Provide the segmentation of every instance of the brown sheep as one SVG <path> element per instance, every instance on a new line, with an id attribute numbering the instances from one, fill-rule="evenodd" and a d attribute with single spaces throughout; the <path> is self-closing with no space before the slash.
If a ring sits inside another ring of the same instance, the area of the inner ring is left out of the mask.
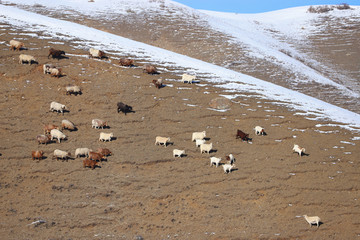
<path id="1" fill-rule="evenodd" d="M 43 157 L 44 152 L 42 151 L 36 150 L 38 151 L 32 151 L 32 160 L 38 159 L 40 161 Z"/>
<path id="2" fill-rule="evenodd" d="M 113 154 L 112 153 L 109 149 L 105 148 L 99 148 L 97 152 L 104 156 L 108 156 Z"/>
<path id="3" fill-rule="evenodd" d="M 95 169 L 95 168 L 99 163 L 97 161 L 88 159 L 89 158 L 87 158 L 83 160 L 83 165 L 84 169 L 86 167 L 90 167 L 93 169 L 91 170 Z"/>
<path id="4" fill-rule="evenodd" d="M 101 163 L 102 159 L 106 159 L 101 153 L 93 152 L 89 152 L 89 159 L 91 160 L 100 161 Z"/>
<path id="5" fill-rule="evenodd" d="M 54 58 L 55 58 L 59 60 L 59 59 L 63 57 L 62 55 L 65 55 L 65 52 L 60 50 L 57 50 L 53 48 L 50 48 L 49 50 L 48 59 L 51 55 L 53 59 Z"/>
<path id="6" fill-rule="evenodd" d="M 247 142 L 252 139 L 249 138 L 249 134 L 247 134 L 240 130 L 237 130 L 236 139 L 241 138 L 242 140 L 243 141 L 247 141 Z"/>
<path id="7" fill-rule="evenodd" d="M 157 74 L 158 72 L 157 73 L 157 68 L 154 66 L 147 64 L 146 64 L 141 68 L 143 68 L 143 72 L 145 72 L 149 74 Z"/>
<path id="8" fill-rule="evenodd" d="M 122 58 L 119 60 L 119 64 L 122 66 L 124 66 L 129 67 L 134 66 L 134 61 L 132 59 L 128 59 Z"/>
<path id="9" fill-rule="evenodd" d="M 53 124 L 47 124 L 49 125 L 45 125 L 43 126 L 44 132 L 44 134 L 50 134 L 50 133 L 52 129 L 59 129 L 59 127 Z"/>

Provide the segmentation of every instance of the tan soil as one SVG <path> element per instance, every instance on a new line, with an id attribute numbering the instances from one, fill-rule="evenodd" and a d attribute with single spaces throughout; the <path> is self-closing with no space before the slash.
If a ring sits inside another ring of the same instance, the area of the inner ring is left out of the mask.
<path id="1" fill-rule="evenodd" d="M 360 187 L 359 162 L 360 150 L 357 141 L 351 141 L 357 134 L 335 127 L 314 127 L 319 122 L 308 120 L 268 101 L 245 96 L 234 99 L 230 111 L 220 112 L 209 109 L 209 101 L 224 93 L 220 89 L 210 86 L 184 84 L 169 71 L 153 76 L 142 73 L 141 68 L 121 68 L 114 62 L 94 60 L 81 56 L 88 53 L 81 50 L 68 47 L 69 43 L 57 45 L 50 43 L 54 39 L 40 40 L 14 32 L 8 26 L 2 28 L 2 40 L 7 42 L 15 36 L 25 38 L 25 42 L 32 48 L 20 52 L 35 56 L 40 64 L 28 65 L 17 64 L 19 52 L 10 51 L 5 44 L 1 44 L 0 55 L 1 96 L 0 101 L 0 159 L 2 166 L 0 173 L 0 239 L 142 239 L 253 239 L 357 239 L 360 234 Z M 54 148 L 69 151 L 74 155 L 75 149 L 81 147 L 108 147 L 114 154 L 97 169 L 82 168 L 82 158 L 62 162 L 51 159 Z M 38 145 L 34 137 L 43 132 L 42 125 L 49 123 L 60 124 L 62 119 L 68 119 L 76 124 L 78 131 L 63 131 L 69 138 L 61 143 L 54 142 L 47 145 Z M 229 174 L 224 174 L 222 168 L 209 167 L 209 156 L 223 157 L 231 153 L 236 157 L 236 169 Z M 191 132 L 207 131 L 208 140 L 214 144 L 215 151 L 210 154 L 201 154 L 191 139 Z M 42 64 L 50 62 L 62 67 L 65 76 L 58 79 L 42 74 Z M 48 45 L 72 54 L 68 59 L 55 60 L 47 59 Z M 63 115 L 48 111 L 51 100 L 65 104 L 71 110 Z M 302 218 L 303 214 L 320 216 L 323 223 L 319 228 L 312 227 Z M 105 130 L 91 129 L 91 121 L 94 117 L 108 121 L 110 128 Z M 83 90 L 83 94 L 78 96 L 65 95 L 66 84 L 78 84 Z M 126 115 L 117 112 L 116 105 L 118 101 L 131 105 L 135 112 Z M 234 138 L 237 128 L 251 134 L 252 144 Z M 173 144 L 165 148 L 154 144 L 156 136 L 170 137 Z M 114 133 L 115 140 L 105 143 L 99 142 L 98 138 L 101 131 Z M 45 158 L 40 161 L 32 161 L 30 152 L 37 149 L 45 151 Z M 292 152 L 294 142 L 306 148 L 306 155 L 301 157 Z M 264 126 L 268 136 L 256 136 L 252 129 L 257 125 Z M 166 86 L 157 90 L 150 82 L 159 77 L 164 79 Z M 171 154 L 174 148 L 186 150 L 187 156 L 174 159 Z M 322 134 L 318 130 L 331 132 Z M 36 224 L 39 219 L 46 222 Z"/>

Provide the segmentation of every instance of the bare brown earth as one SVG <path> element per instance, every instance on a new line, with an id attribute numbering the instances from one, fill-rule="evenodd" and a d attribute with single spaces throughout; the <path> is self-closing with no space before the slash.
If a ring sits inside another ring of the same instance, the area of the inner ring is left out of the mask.
<path id="1" fill-rule="evenodd" d="M 0 133 L 1 137 L 0 152 L 0 233 L 1 239 L 357 239 L 360 235 L 360 208 L 359 141 L 350 140 L 360 135 L 337 127 L 315 127 L 320 122 L 308 120 L 288 109 L 266 100 L 243 96 L 234 99 L 230 110 L 221 112 L 209 109 L 208 103 L 214 98 L 226 93 L 211 85 L 184 84 L 168 69 L 155 76 L 144 74 L 139 67 L 121 68 L 114 59 L 95 60 L 84 57 L 85 51 L 69 47 L 69 43 L 54 44 L 52 39 L 42 40 L 11 30 L 11 26 L 2 26 L 1 40 L 7 43 L 15 36 L 23 39 L 29 48 L 20 52 L 35 56 L 39 64 L 23 65 L 18 63 L 19 52 L 10 51 L 5 43 L 0 44 Z M 52 159 L 54 149 L 70 151 L 74 155 L 75 149 L 80 147 L 107 147 L 114 153 L 96 169 L 82 168 L 82 159 L 59 161 Z M 49 123 L 60 124 L 63 118 L 75 123 L 79 130 L 71 132 L 64 130 L 68 140 L 39 146 L 34 137 L 43 132 L 42 125 Z M 223 169 L 209 166 L 209 156 L 223 157 L 231 152 L 236 157 L 236 169 L 229 174 L 224 174 Z M 208 141 L 214 144 L 214 152 L 202 155 L 191 140 L 191 132 L 207 131 Z M 62 67 L 64 75 L 58 79 L 42 74 L 42 64 L 50 62 Z M 58 60 L 47 59 L 48 46 L 64 50 L 69 58 Z M 63 115 L 48 111 L 51 100 L 65 104 L 71 110 Z M 64 87 L 68 84 L 77 84 L 84 90 L 80 96 L 66 96 Z M 93 117 L 108 120 L 110 128 L 102 130 L 90 128 Z M 303 214 L 320 216 L 322 223 L 319 227 L 311 226 L 302 218 Z M 132 106 L 135 113 L 117 113 L 116 104 L 119 100 Z M 237 128 L 251 134 L 252 144 L 234 138 Z M 154 146 L 156 136 L 170 137 L 173 144 L 166 147 Z M 101 131 L 114 133 L 115 140 L 101 144 L 97 139 Z M 38 161 L 31 160 L 31 151 L 37 149 L 45 151 L 45 159 Z M 301 157 L 292 152 L 294 142 L 306 148 L 306 155 Z M 167 86 L 157 90 L 150 82 L 161 76 Z M 264 126 L 268 136 L 256 136 L 252 130 L 257 125 Z M 173 148 L 185 149 L 187 155 L 181 158 L 172 158 Z"/>

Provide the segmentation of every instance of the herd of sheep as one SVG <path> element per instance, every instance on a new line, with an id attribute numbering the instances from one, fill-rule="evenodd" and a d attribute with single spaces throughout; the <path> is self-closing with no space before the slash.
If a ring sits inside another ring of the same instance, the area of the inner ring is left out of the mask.
<path id="1" fill-rule="evenodd" d="M 44 134 L 40 134 L 36 138 L 39 144 L 46 144 L 56 139 L 59 143 L 67 137 L 62 131 L 66 129 L 70 131 L 76 130 L 75 124 L 68 120 L 62 120 L 60 129 L 57 125 L 49 124 L 44 126 Z M 83 167 L 89 167 L 93 170 L 103 160 L 108 156 L 112 155 L 111 151 L 106 148 L 100 148 L 95 152 L 88 148 L 77 148 L 75 151 L 75 158 L 82 157 L 86 157 L 83 161 Z M 192 135 L 192 141 L 195 141 L 196 147 L 200 147 L 200 153 L 210 153 L 213 149 L 213 143 L 206 143 L 206 131 L 201 132 L 194 132 Z M 235 157 L 230 153 L 226 158 L 226 163 L 221 164 L 222 158 L 214 156 L 210 157 L 210 166 L 217 166 L 222 165 L 224 173 L 231 173 L 235 166 Z M 58 78 L 62 76 L 61 69 L 51 64 L 43 64 L 43 73 Z M 71 153 L 63 150 L 55 149 L 53 153 L 53 158 L 64 160 L 71 158 Z M 64 112 L 70 110 L 64 105 L 57 102 L 51 102 L 50 107 L 50 111 L 55 111 L 64 114 Z M 20 54 L 19 59 L 20 64 L 28 63 L 30 65 L 33 63 L 38 63 L 32 55 Z M 94 58 L 102 58 L 106 57 L 105 51 L 90 48 L 89 53 L 89 57 Z M 50 47 L 48 57 L 60 59 L 65 55 L 64 51 L 54 49 Z M 92 119 L 92 128 L 98 129 L 108 127 L 107 122 L 100 119 Z M 16 40 L 10 40 L 10 49 L 19 51 L 25 48 L 25 44 Z M 81 90 L 79 86 L 70 85 L 66 87 L 66 95 L 76 94 L 81 94 Z M 166 147 L 170 142 L 170 138 L 166 137 L 156 136 L 155 145 L 163 145 Z M 132 112 L 132 107 L 120 102 L 117 105 L 118 113 L 121 112 L 125 113 Z M 142 68 L 145 73 L 152 74 L 158 74 L 156 67 L 146 63 Z M 113 133 L 100 132 L 99 141 L 111 141 L 114 137 Z M 196 76 L 186 74 L 182 74 L 182 83 L 195 83 Z M 319 227 L 320 218 L 316 216 L 310 217 L 303 215 L 305 219 L 310 225 L 315 224 Z M 134 66 L 134 60 L 121 58 L 119 61 L 119 65 L 129 67 Z M 240 138 L 244 141 L 250 141 L 249 135 L 237 129 L 236 138 Z M 42 150 L 32 151 L 32 159 L 42 160 L 44 153 Z M 305 153 L 305 149 L 294 143 L 293 151 L 297 152 L 300 157 Z M 185 156 L 185 150 L 173 149 L 173 158 Z M 264 128 L 257 126 L 254 129 L 256 135 L 266 135 Z M 157 79 L 152 82 L 159 90 L 163 85 L 162 79 Z"/>

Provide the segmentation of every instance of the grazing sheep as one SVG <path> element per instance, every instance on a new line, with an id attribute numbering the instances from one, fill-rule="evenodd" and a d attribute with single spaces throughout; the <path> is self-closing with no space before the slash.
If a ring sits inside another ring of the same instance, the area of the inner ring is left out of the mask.
<path id="1" fill-rule="evenodd" d="M 65 55 L 65 52 L 60 50 L 57 50 L 53 48 L 50 48 L 49 50 L 48 59 L 51 55 L 52 58 L 57 58 L 58 60 L 64 56 L 61 55 Z"/>
<path id="2" fill-rule="evenodd" d="M 61 140 L 62 139 L 66 139 L 66 135 L 61 132 L 61 131 L 57 129 L 53 129 L 50 131 L 51 139 L 52 141 L 55 137 L 57 139 L 60 144 Z"/>
<path id="3" fill-rule="evenodd" d="M 159 145 L 163 144 L 166 148 L 167 147 L 167 143 L 171 142 L 170 141 L 170 138 L 169 137 L 165 137 L 157 136 L 156 138 L 155 145 Z"/>
<path id="4" fill-rule="evenodd" d="M 260 127 L 261 126 L 257 126 L 253 129 L 255 130 L 255 134 L 258 135 L 266 135 L 264 128 Z"/>
<path id="5" fill-rule="evenodd" d="M 204 139 L 196 139 L 196 147 L 199 147 L 200 145 L 205 143 L 207 141 Z"/>
<path id="6" fill-rule="evenodd" d="M 50 111 L 62 112 L 60 113 L 64 114 L 64 110 L 67 110 L 67 107 L 65 105 L 55 102 L 51 102 L 50 107 Z"/>
<path id="7" fill-rule="evenodd" d="M 163 83 L 162 79 L 158 78 L 160 79 L 154 80 L 152 82 L 155 86 L 158 90 L 159 89 L 163 87 Z"/>
<path id="8" fill-rule="evenodd" d="M 125 66 L 130 67 L 134 65 L 134 60 L 130 59 L 121 58 L 119 61 L 119 63 L 121 66 Z"/>
<path id="9" fill-rule="evenodd" d="M 51 72 L 50 68 L 51 69 L 56 68 L 56 66 L 52 64 L 44 64 L 43 66 L 43 70 L 44 74 L 50 74 Z"/>
<path id="10" fill-rule="evenodd" d="M 121 112 L 123 112 L 126 116 L 126 113 L 131 112 L 132 112 L 132 107 L 121 102 L 118 102 L 117 105 L 117 109 L 118 113 Z"/>
<path id="11" fill-rule="evenodd" d="M 49 125 L 45 125 L 43 126 L 44 132 L 44 134 L 50 134 L 50 131 L 53 129 L 59 129 L 59 127 L 53 124 L 47 124 Z"/>
<path id="12" fill-rule="evenodd" d="M 240 130 L 237 130 L 236 139 L 241 138 L 243 142 L 244 141 L 248 141 L 250 140 L 249 138 L 249 134 L 247 134 Z"/>
<path id="13" fill-rule="evenodd" d="M 16 40 L 10 40 L 10 50 L 15 50 L 13 51 L 17 50 L 18 51 L 25 47 L 24 43 L 21 42 Z"/>
<path id="14" fill-rule="evenodd" d="M 302 215 L 309 224 L 311 228 L 312 224 L 316 224 L 318 228 L 319 226 L 319 222 L 320 224 L 321 219 L 317 216 L 308 217 L 307 215 Z"/>
<path id="15" fill-rule="evenodd" d="M 38 159 L 40 161 L 41 158 L 42 160 L 44 152 L 42 151 L 36 150 L 38 151 L 32 151 L 32 160 Z"/>
<path id="16" fill-rule="evenodd" d="M 29 55 L 21 54 L 19 57 L 19 63 L 22 64 L 25 62 L 26 62 L 30 65 L 33 63 L 31 62 L 37 63 L 37 62 L 33 56 Z"/>
<path id="17" fill-rule="evenodd" d="M 214 165 L 215 163 L 216 167 L 218 167 L 221 161 L 221 158 L 213 157 L 211 157 L 210 160 L 210 166 Z"/>
<path id="18" fill-rule="evenodd" d="M 49 71 L 51 76 L 53 77 L 57 77 L 58 78 L 62 76 L 62 72 L 60 68 L 51 68 L 47 71 Z"/>
<path id="19" fill-rule="evenodd" d="M 53 160 L 55 157 L 58 161 L 59 159 L 66 160 L 67 162 L 68 158 L 72 157 L 70 156 L 72 155 L 68 152 L 57 149 L 55 150 L 54 151 L 53 156 Z"/>
<path id="20" fill-rule="evenodd" d="M 209 155 L 211 151 L 213 146 L 211 142 L 210 144 L 204 144 L 200 145 L 200 149 L 201 153 L 207 152 Z"/>
<path id="21" fill-rule="evenodd" d="M 222 164 L 224 171 L 224 173 L 230 173 L 231 172 L 233 167 L 235 167 L 235 164 L 231 165 L 233 164 L 224 164 L 223 166 Z"/>
<path id="22" fill-rule="evenodd" d="M 180 156 L 185 155 L 185 150 L 174 149 L 173 152 L 173 157 L 177 157 L 175 156 L 182 157 Z"/>
<path id="23" fill-rule="evenodd" d="M 142 67 L 143 71 L 144 72 L 145 72 L 149 74 L 157 74 L 158 72 L 157 73 L 157 68 L 154 66 L 147 64 L 146 64 Z"/>
<path id="24" fill-rule="evenodd" d="M 110 142 L 114 136 L 113 137 L 113 133 L 107 133 L 101 132 L 100 134 L 99 141 L 106 141 L 104 142 L 108 141 Z"/>
<path id="25" fill-rule="evenodd" d="M 38 144 L 44 144 L 44 142 L 47 146 L 47 143 L 51 142 L 51 139 L 49 135 L 37 135 L 36 138 L 38 142 Z"/>
<path id="26" fill-rule="evenodd" d="M 182 77 L 182 82 L 184 83 L 186 82 L 192 84 L 193 82 L 196 78 L 196 76 L 187 74 L 183 74 Z"/>
<path id="27" fill-rule="evenodd" d="M 84 159 L 83 162 L 83 166 L 84 168 L 89 167 L 93 170 L 93 168 L 94 170 L 96 166 L 100 164 L 99 162 L 92 160 L 88 159 Z"/>
<path id="28" fill-rule="evenodd" d="M 70 95 L 73 94 L 77 95 L 79 94 L 81 95 L 82 93 L 81 88 L 79 86 L 73 85 L 70 85 L 66 86 L 66 95 Z"/>
<path id="29" fill-rule="evenodd" d="M 101 153 L 95 152 L 90 151 L 89 154 L 89 159 L 97 161 L 102 161 L 102 159 L 106 160 L 105 155 L 104 157 Z"/>
<path id="30" fill-rule="evenodd" d="M 206 131 L 202 131 L 204 132 L 193 132 L 192 135 L 192 141 L 195 141 L 197 139 L 204 139 L 206 136 Z"/>
<path id="31" fill-rule="evenodd" d="M 72 131 L 76 130 L 77 129 L 75 125 L 71 121 L 64 119 L 61 124 L 62 130 L 66 129 Z"/>
<path id="32" fill-rule="evenodd" d="M 91 152 L 92 150 L 88 148 L 77 148 L 75 151 L 75 158 L 77 158 L 81 156 L 89 157 L 90 150 Z"/>
<path id="33" fill-rule="evenodd" d="M 92 119 L 92 128 L 94 128 L 99 129 L 101 126 L 102 130 L 104 127 L 108 127 L 107 121 L 106 123 L 105 121 L 98 119 Z"/>
<path id="34" fill-rule="evenodd" d="M 112 155 L 112 153 L 109 149 L 105 148 L 100 148 L 96 151 L 99 153 L 103 155 L 104 156 L 108 156 Z"/>
<path id="35" fill-rule="evenodd" d="M 300 158 L 304 152 L 305 154 L 305 148 L 303 148 L 296 144 L 294 144 L 293 151 L 297 152 L 299 154 Z"/>
<path id="36" fill-rule="evenodd" d="M 89 57 L 93 58 L 97 58 L 101 59 L 101 58 L 105 57 L 105 53 L 103 51 L 92 48 L 90 48 L 89 51 L 90 55 L 89 53 Z"/>
<path id="37" fill-rule="evenodd" d="M 231 164 L 235 163 L 235 159 L 233 155 L 234 154 L 229 154 L 229 156 L 226 156 L 226 160 L 227 160 L 229 164 Z"/>

